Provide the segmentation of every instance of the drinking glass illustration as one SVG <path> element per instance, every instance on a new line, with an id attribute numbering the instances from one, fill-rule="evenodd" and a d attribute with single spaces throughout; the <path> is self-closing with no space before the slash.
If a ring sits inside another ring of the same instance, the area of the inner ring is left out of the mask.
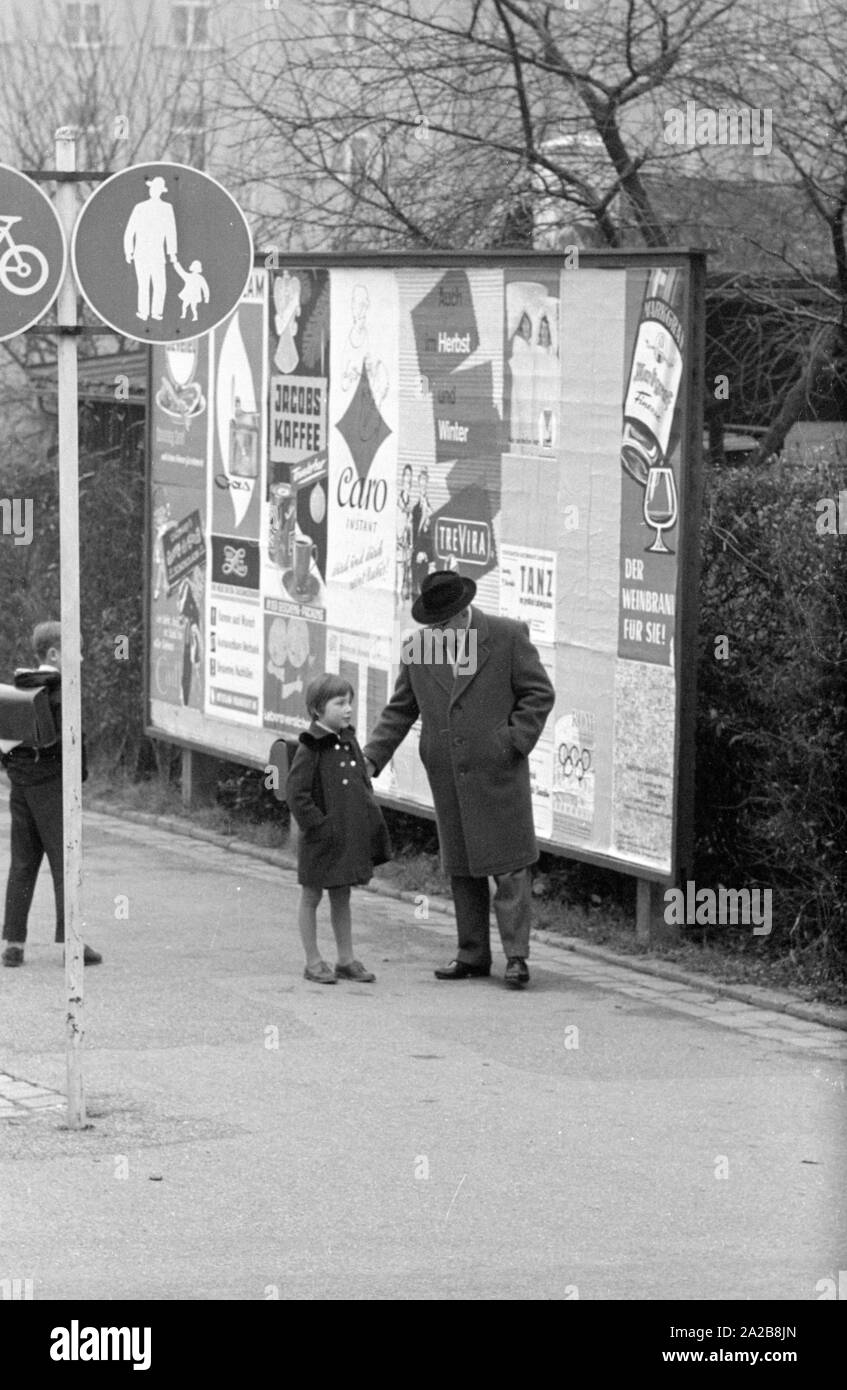
<path id="1" fill-rule="evenodd" d="M 643 508 L 644 518 L 647 524 L 656 530 L 656 537 L 653 544 L 645 548 L 650 552 L 670 554 L 674 553 L 662 541 L 662 531 L 676 524 L 678 504 L 673 472 L 670 467 L 650 467 L 646 481 Z"/>
<path id="2" fill-rule="evenodd" d="M 270 521 L 269 552 L 270 559 L 284 569 L 292 564 L 292 550 L 296 513 L 296 501 L 293 488 L 290 484 L 281 482 L 270 485 Z"/>
<path id="3" fill-rule="evenodd" d="M 166 357 L 169 371 L 174 382 L 179 388 L 184 389 L 193 378 L 198 358 L 198 346 L 196 340 L 188 340 L 179 343 L 169 344 L 166 348 Z"/>
<path id="4" fill-rule="evenodd" d="M 297 537 L 294 542 L 294 567 L 295 589 L 301 594 L 309 588 L 310 568 L 312 561 L 316 561 L 318 553 L 317 546 L 307 539 Z"/>

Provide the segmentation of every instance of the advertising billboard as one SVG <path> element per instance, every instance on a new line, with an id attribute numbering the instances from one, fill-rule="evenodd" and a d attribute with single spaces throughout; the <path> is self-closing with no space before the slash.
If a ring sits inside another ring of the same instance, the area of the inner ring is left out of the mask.
<path id="1" fill-rule="evenodd" d="M 448 567 L 474 579 L 481 609 L 525 622 L 556 690 L 556 704 L 530 762 L 537 836 L 547 848 L 655 880 L 672 879 L 690 840 L 691 758 L 702 371 L 702 253 L 665 251 L 561 256 L 528 252 L 291 255 L 256 270 L 233 316 L 206 337 L 152 350 L 148 540 L 148 731 L 208 752 L 263 767 L 276 737 L 296 738 L 309 722 L 303 699 L 308 681 L 325 670 L 341 673 L 354 685 L 357 735 L 364 744 L 393 687 L 414 601 L 428 572 Z M 427 815 L 432 803 L 412 730 L 374 785 L 387 804 Z"/>

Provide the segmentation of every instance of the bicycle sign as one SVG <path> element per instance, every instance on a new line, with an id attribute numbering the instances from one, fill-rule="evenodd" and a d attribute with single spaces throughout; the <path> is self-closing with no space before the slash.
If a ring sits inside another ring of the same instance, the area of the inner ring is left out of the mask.
<path id="1" fill-rule="evenodd" d="M 36 293 L 46 282 L 49 271 L 47 260 L 43 253 L 34 245 L 16 245 L 11 232 L 11 227 L 22 220 L 19 216 L 0 216 L 0 245 L 8 241 L 8 247 L 0 257 L 0 282 L 11 294 L 26 295 Z"/>
<path id="2" fill-rule="evenodd" d="M 39 321 L 55 300 L 65 274 L 67 249 L 60 221 L 51 201 L 31 179 L 6 165 L 0 165 L 0 341 L 14 337 Z"/>

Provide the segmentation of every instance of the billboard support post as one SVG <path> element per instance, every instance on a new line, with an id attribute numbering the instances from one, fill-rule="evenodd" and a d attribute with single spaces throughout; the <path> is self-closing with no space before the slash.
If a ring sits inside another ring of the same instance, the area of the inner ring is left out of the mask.
<path id="1" fill-rule="evenodd" d="M 204 805 L 214 804 L 219 760 L 194 749 L 183 748 L 181 752 L 181 793 L 183 805 L 189 810 Z"/>
<path id="2" fill-rule="evenodd" d="M 62 675 L 62 794 L 63 798 L 66 1016 L 67 1104 L 68 1126 L 73 1129 L 84 1128 L 86 1120 L 82 1051 L 84 1034 L 83 947 L 80 924 L 82 865 L 80 634 L 77 310 L 76 288 L 72 271 L 68 265 L 58 300 L 58 398 Z M 73 181 L 59 181 L 55 204 L 69 242 L 76 217 L 77 201 Z M 56 134 L 56 171 L 74 173 L 76 166 L 75 135 L 63 127 Z"/>
<path id="3" fill-rule="evenodd" d="M 637 878 L 636 883 L 636 939 L 646 944 L 655 943 L 662 934 L 663 924 L 664 885 L 655 881 Z"/>

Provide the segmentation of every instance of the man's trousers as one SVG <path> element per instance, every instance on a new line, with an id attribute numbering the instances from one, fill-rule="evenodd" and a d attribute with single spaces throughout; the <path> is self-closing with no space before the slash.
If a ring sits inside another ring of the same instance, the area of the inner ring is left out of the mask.
<path id="1" fill-rule="evenodd" d="M 58 776 L 34 785 L 12 785 L 9 800 L 11 819 L 11 861 L 6 894 L 3 939 L 12 944 L 23 944 L 26 940 L 28 915 L 40 866 L 46 852 L 53 879 L 56 904 L 56 941 L 64 941 L 64 860 L 62 778 Z"/>
<path id="2" fill-rule="evenodd" d="M 458 939 L 457 958 L 460 962 L 479 967 L 488 967 L 491 962 L 490 931 L 490 915 L 491 899 L 488 878 L 452 876 L 451 887 L 456 915 Z M 493 904 L 505 957 L 528 958 L 531 920 L 531 869 L 527 867 L 509 873 L 494 875 L 496 886 Z"/>

